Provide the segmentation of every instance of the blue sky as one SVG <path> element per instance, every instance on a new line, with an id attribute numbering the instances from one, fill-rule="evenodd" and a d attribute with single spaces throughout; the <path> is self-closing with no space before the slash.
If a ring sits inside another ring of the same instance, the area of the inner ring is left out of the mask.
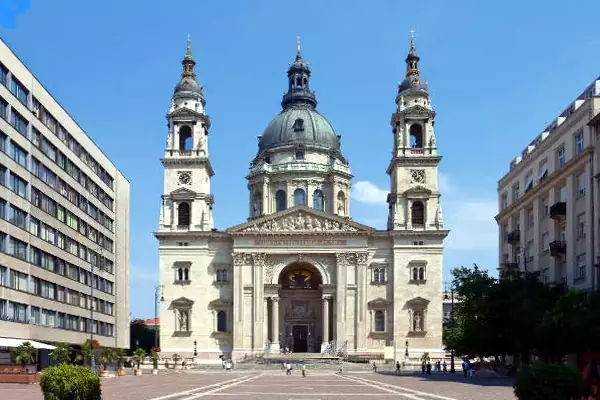
<path id="1" fill-rule="evenodd" d="M 448 239 L 444 265 L 446 277 L 450 268 L 475 263 L 494 271 L 497 267 L 496 188 L 498 179 L 506 172 L 510 161 L 600 73 L 600 37 L 593 16 L 600 15 L 600 3 L 594 0 L 581 0 L 575 8 L 562 1 L 446 1 L 408 2 L 393 0 L 306 0 L 300 3 L 276 1 L 196 1 L 178 2 L 123 0 L 86 1 L 64 0 L 59 2 L 0 0 L 0 34 L 47 88 L 92 137 L 131 182 L 131 310 L 133 317 L 153 317 L 153 287 L 158 277 L 157 242 L 151 233 L 157 227 L 163 172 L 160 162 L 167 134 L 165 118 L 173 88 L 179 78 L 187 35 L 191 34 L 198 78 L 203 87 L 212 124 L 209 146 L 214 169 L 215 221 L 220 230 L 244 221 L 248 212 L 245 176 L 257 148 L 257 137 L 280 109 L 281 96 L 286 87 L 285 71 L 294 58 L 296 35 L 302 38 L 303 55 L 313 69 L 312 87 L 318 95 L 319 108 L 342 137 L 342 149 L 355 175 L 351 209 L 354 220 L 384 229 L 387 216 L 385 196 L 390 184 L 386 171 L 393 143 L 389 123 L 399 82 L 403 77 L 410 29 L 415 29 L 422 74 L 429 84 L 436 113 L 436 142 L 444 158 L 440 167 L 445 221 L 452 232 Z"/>

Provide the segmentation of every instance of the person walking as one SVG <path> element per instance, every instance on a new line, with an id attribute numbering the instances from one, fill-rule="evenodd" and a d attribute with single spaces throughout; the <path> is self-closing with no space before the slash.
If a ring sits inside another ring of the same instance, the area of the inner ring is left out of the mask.
<path id="1" fill-rule="evenodd" d="M 422 375 L 425 375 L 426 371 L 426 362 L 427 361 L 423 360 L 421 365 Z"/>
<path id="2" fill-rule="evenodd" d="M 396 374 L 399 375 L 400 373 L 401 366 L 398 360 L 396 363 Z"/>
<path id="3" fill-rule="evenodd" d="M 431 361 L 428 361 L 426 367 L 426 375 L 431 375 L 432 366 L 430 362 Z"/>
<path id="4" fill-rule="evenodd" d="M 444 360 L 442 365 L 443 371 L 443 372 L 447 372 L 447 364 L 445 360 Z"/>
<path id="5" fill-rule="evenodd" d="M 286 375 L 291 375 L 292 367 L 291 368 L 291 363 L 288 362 L 286 365 Z"/>
<path id="6" fill-rule="evenodd" d="M 372 369 L 373 367 L 373 372 L 376 373 L 377 373 L 377 367 L 375 362 L 373 362 Z"/>
<path id="7" fill-rule="evenodd" d="M 468 364 L 466 359 L 464 359 L 462 364 L 463 374 L 466 379 L 468 372 Z"/>
<path id="8" fill-rule="evenodd" d="M 305 378 L 306 378 L 306 366 L 304 362 L 302 362 L 301 369 L 302 373 L 302 377 Z"/>

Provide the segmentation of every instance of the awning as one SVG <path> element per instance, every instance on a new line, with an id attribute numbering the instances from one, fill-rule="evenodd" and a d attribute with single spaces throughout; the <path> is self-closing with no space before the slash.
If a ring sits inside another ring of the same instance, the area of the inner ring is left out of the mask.
<path id="1" fill-rule="evenodd" d="M 37 349 L 47 349 L 51 350 L 57 347 L 50 345 L 32 340 L 22 339 L 8 338 L 0 337 L 0 347 L 8 347 L 12 348 L 17 347 L 24 342 L 30 342 L 33 347 Z"/>

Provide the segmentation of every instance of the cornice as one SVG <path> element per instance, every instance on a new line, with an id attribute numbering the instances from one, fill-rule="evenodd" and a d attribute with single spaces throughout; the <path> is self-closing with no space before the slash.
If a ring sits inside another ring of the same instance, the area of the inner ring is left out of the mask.
<path id="1" fill-rule="evenodd" d="M 388 167 L 386 172 L 391 175 L 392 171 L 392 168 L 397 165 L 407 166 L 416 165 L 422 165 L 437 166 L 441 161 L 443 157 L 441 156 L 403 156 L 401 157 L 393 157 Z"/>
<path id="2" fill-rule="evenodd" d="M 184 118 L 192 118 L 200 120 L 206 124 L 206 128 L 210 128 L 210 117 L 207 115 L 188 108 L 179 108 L 165 115 L 167 119 L 179 122 L 184 120 Z"/>
<path id="3" fill-rule="evenodd" d="M 523 207 L 536 198 L 539 192 L 552 186 L 557 182 L 577 169 L 588 160 L 593 157 L 594 151 L 594 146 L 588 146 L 580 153 L 575 157 L 570 160 L 562 167 L 548 175 L 542 182 L 535 185 L 529 191 L 525 193 L 515 202 L 503 210 L 500 211 L 495 217 L 497 223 L 506 216 L 512 214 L 515 210 Z M 503 196 L 501 192 L 499 196 Z"/>
<path id="4" fill-rule="evenodd" d="M 206 165 L 207 171 L 211 177 L 214 176 L 214 171 L 211 164 L 210 160 L 206 157 L 175 157 L 173 158 L 161 158 L 161 162 L 164 166 L 183 165 L 187 166 L 198 165 Z"/>
<path id="5" fill-rule="evenodd" d="M 152 234 L 158 239 L 166 239 L 173 238 L 193 240 L 198 238 L 205 239 L 222 239 L 233 242 L 233 238 L 228 233 L 220 231 L 163 231 L 156 231 Z"/>

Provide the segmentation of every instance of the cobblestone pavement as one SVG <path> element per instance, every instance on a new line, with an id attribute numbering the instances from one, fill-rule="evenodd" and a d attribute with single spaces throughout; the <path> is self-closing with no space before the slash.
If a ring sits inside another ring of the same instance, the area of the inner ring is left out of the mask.
<path id="1" fill-rule="evenodd" d="M 164 373 L 157 376 L 148 375 L 111 378 L 102 378 L 103 400 L 127 399 L 132 400 L 193 400 L 203 398 L 213 400 L 261 399 L 278 400 L 324 400 L 361 399 L 440 400 L 468 400 L 472 399 L 501 400 L 515 400 L 512 390 L 512 382 L 504 379 L 463 378 L 461 374 L 441 374 L 425 377 L 418 375 L 403 375 L 364 373 L 349 373 L 342 376 L 328 371 L 308 371 L 307 378 L 302 378 L 300 371 L 295 370 L 291 377 L 280 371 L 249 371 L 232 372 L 205 372 L 197 371 Z M 39 385 L 0 384 L 0 399 L 39 400 L 43 399 Z"/>

